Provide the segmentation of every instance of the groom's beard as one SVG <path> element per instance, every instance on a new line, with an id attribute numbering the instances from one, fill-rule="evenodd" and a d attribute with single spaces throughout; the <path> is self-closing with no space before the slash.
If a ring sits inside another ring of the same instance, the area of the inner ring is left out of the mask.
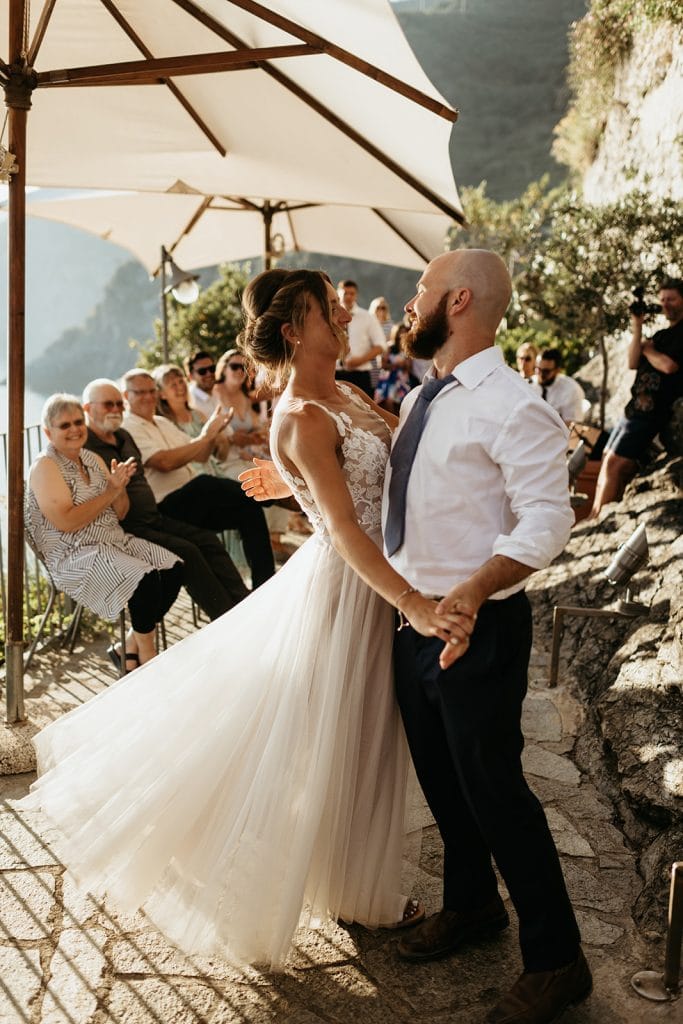
<path id="1" fill-rule="evenodd" d="M 442 347 L 448 336 L 448 324 L 446 312 L 448 297 L 447 291 L 434 311 L 421 320 L 414 321 L 409 332 L 402 338 L 402 346 L 407 355 L 422 359 L 432 359 L 437 350 Z"/>

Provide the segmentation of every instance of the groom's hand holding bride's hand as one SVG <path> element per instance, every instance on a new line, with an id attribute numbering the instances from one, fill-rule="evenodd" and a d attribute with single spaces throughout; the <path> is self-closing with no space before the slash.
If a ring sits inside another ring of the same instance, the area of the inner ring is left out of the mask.
<path id="1" fill-rule="evenodd" d="M 423 595 L 418 591 L 413 591 L 400 602 L 400 611 L 419 634 L 426 636 L 435 636 L 445 641 L 448 647 L 452 637 L 457 636 L 465 640 L 471 631 L 461 624 L 465 622 L 465 618 L 460 612 L 454 613 L 440 611 L 436 601 Z"/>
<path id="2" fill-rule="evenodd" d="M 438 603 L 437 613 L 441 615 L 449 615 L 454 624 L 439 659 L 440 667 L 444 670 L 465 654 L 469 647 L 470 638 L 476 624 L 477 614 L 486 597 L 473 585 L 471 579 L 455 585 Z"/>

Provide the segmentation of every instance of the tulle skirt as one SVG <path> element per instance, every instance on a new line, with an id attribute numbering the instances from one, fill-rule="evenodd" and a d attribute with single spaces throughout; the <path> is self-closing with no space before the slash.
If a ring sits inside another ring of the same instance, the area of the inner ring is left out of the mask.
<path id="1" fill-rule="evenodd" d="M 158 928 L 187 953 L 219 953 L 232 961 L 276 968 L 284 962 L 297 926 L 330 917 L 374 927 L 399 921 L 407 895 L 401 882 L 409 758 L 393 690 L 391 666 L 392 610 L 362 582 L 323 538 L 313 535 L 274 577 L 238 606 L 42 731 L 36 739 L 40 777 L 22 805 L 43 810 L 59 833 L 55 851 L 81 885 L 126 911 L 141 907 Z"/>

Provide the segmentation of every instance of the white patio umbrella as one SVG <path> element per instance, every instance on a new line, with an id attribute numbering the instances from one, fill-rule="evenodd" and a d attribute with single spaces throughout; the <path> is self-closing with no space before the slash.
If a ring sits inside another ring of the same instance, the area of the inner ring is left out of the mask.
<path id="1" fill-rule="evenodd" d="M 179 181 L 205 196 L 283 196 L 305 202 L 427 213 L 437 210 L 449 217 L 463 219 L 447 153 L 450 127 L 456 117 L 422 72 L 386 0 L 269 0 L 267 6 L 251 0 L 44 0 L 31 6 L 28 0 L 0 0 L 0 79 L 8 108 L 8 147 L 18 166 L 9 186 L 8 390 L 9 398 L 8 493 L 7 718 L 11 722 L 23 719 L 22 674 L 23 451 L 25 185 L 168 191 Z"/>
<path id="2" fill-rule="evenodd" d="M 179 193 L 89 193 L 85 195 L 43 198 L 40 191 L 28 198 L 27 211 L 30 215 L 70 225 L 97 235 L 130 251 L 155 276 L 160 266 L 160 244 L 186 269 L 204 267 L 221 262 L 259 256 L 269 257 L 302 251 L 363 259 L 419 270 L 444 248 L 444 237 L 453 220 L 443 214 L 267 199 L 256 197 L 205 196 Z"/>

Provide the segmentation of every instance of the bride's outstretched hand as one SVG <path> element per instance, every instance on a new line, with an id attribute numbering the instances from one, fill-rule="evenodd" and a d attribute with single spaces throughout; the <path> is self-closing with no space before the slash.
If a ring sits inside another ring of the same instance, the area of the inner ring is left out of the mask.
<path id="1" fill-rule="evenodd" d="M 254 468 L 246 470 L 239 474 L 238 478 L 241 483 L 242 488 L 248 496 L 258 501 L 276 500 L 289 497 L 293 492 L 281 477 L 272 461 L 253 457 Z"/>

